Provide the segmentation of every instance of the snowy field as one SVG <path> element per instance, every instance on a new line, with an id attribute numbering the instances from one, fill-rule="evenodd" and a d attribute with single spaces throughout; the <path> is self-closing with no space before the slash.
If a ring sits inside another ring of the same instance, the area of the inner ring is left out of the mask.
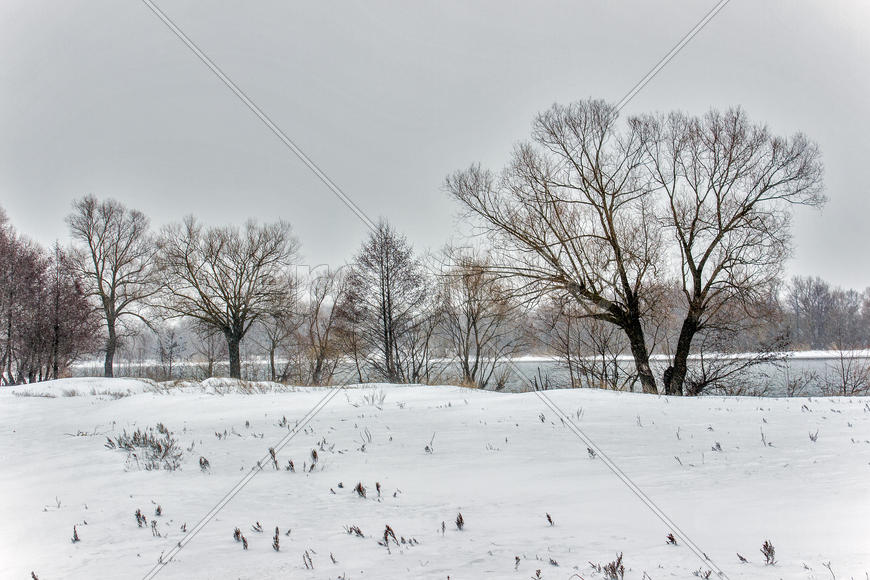
<path id="1" fill-rule="evenodd" d="M 453 387 L 365 386 L 342 391 L 276 455 L 280 470 L 267 461 L 254 479 L 158 574 L 157 578 L 372 578 L 589 580 L 607 578 L 602 568 L 622 553 L 626 579 L 695 578 L 710 569 L 682 543 L 667 544 L 668 529 L 532 394 L 489 393 Z M 72 379 L 0 390 L 0 578 L 79 579 L 141 578 L 247 473 L 323 396 L 326 390 L 257 385 L 245 392 L 227 379 L 169 386 L 128 379 Z M 586 390 L 547 393 L 694 541 L 732 579 L 827 578 L 867 580 L 870 569 L 870 400 L 862 398 L 675 398 Z M 158 424 L 164 425 L 182 453 L 178 470 L 144 470 L 145 453 L 106 448 L 107 439 L 142 429 L 163 440 Z M 766 567 L 760 548 L 766 539 L 775 546 L 776 565 Z M 384 547 L 386 525 L 396 534 Z M 272 548 L 276 526 L 279 531 L 279 551 Z M 134 515 L 139 509 L 146 519 L 140 528 Z M 233 538 L 236 527 L 249 547 Z M 353 489 L 363 484 L 365 498 Z"/>

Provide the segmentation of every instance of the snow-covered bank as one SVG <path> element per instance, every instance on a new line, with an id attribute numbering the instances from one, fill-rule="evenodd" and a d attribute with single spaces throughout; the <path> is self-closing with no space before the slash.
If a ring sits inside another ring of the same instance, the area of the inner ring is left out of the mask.
<path id="1" fill-rule="evenodd" d="M 544 579 L 603 578 L 589 563 L 606 564 L 623 552 L 627 578 L 686 578 L 705 566 L 684 546 L 666 544 L 668 531 L 532 394 L 501 394 L 450 387 L 367 386 L 340 394 L 278 454 L 279 471 L 269 465 L 157 576 L 161 578 L 489 578 Z M 167 385 L 128 379 L 75 379 L 0 390 L 0 498 L 0 578 L 30 578 L 131 578 L 142 577 L 200 518 L 324 395 L 325 390 L 221 381 Z M 870 406 L 865 398 L 760 399 L 711 397 L 679 399 L 603 391 L 567 390 L 548 393 L 731 578 L 830 578 L 827 561 L 838 578 L 864 578 L 870 569 Z M 156 427 L 160 422 L 172 433 L 183 453 L 179 471 L 139 471 L 124 451 L 105 448 L 106 437 Z M 759 549 L 766 539 L 775 545 L 777 565 L 764 567 Z M 387 524 L 404 543 L 379 546 Z M 247 552 L 232 537 L 237 526 L 250 544 Z M 138 528 L 134 514 L 139 508 L 149 521 Z M 279 552 L 271 548 L 276 525 L 280 532 Z M 366 487 L 365 499 L 352 490 L 358 482 Z M 466 526 L 458 531 L 454 522 L 461 511 Z M 200 470 L 199 457 L 206 457 L 211 468 Z M 309 472 L 313 450 L 318 451 L 315 469 Z M 357 525 L 365 537 L 345 532 Z M 307 550 L 313 571 L 302 563 Z M 81 541 L 71 543 L 74 525 Z"/>

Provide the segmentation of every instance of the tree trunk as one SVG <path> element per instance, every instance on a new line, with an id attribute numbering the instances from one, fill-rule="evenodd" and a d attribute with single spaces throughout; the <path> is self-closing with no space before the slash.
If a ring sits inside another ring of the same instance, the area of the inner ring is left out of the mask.
<path id="1" fill-rule="evenodd" d="M 240 352 L 240 338 L 230 333 L 225 334 L 227 342 L 229 357 L 229 370 L 230 378 L 241 379 Z"/>
<path id="2" fill-rule="evenodd" d="M 630 347 L 635 363 L 636 370 L 644 393 L 658 394 L 655 378 L 649 364 L 649 354 L 645 343 L 643 330 L 638 319 L 630 322 L 624 329 L 629 341 Z"/>
<path id="3" fill-rule="evenodd" d="M 323 366 L 323 358 L 319 353 L 316 357 L 315 362 L 312 373 L 311 379 L 312 385 L 320 385 L 321 381 Z"/>
<path id="4" fill-rule="evenodd" d="M 682 325 L 675 352 L 671 375 L 666 394 L 679 396 L 683 395 L 685 379 L 687 374 L 687 360 L 691 349 L 691 345 L 694 335 L 697 331 L 697 323 L 694 315 L 690 312 L 686 317 Z"/>
<path id="5" fill-rule="evenodd" d="M 52 369 L 51 378 L 57 380 L 59 377 L 59 344 L 60 340 L 59 335 L 60 330 L 58 322 L 55 322 L 53 330 L 54 333 L 52 341 Z"/>
<path id="6" fill-rule="evenodd" d="M 13 319 L 14 315 L 13 311 L 14 299 L 14 286 L 11 281 L 11 275 L 8 282 L 9 291 L 7 296 L 8 306 L 6 314 L 7 322 L 5 336 L 6 340 L 6 350 L 4 354 L 4 359 L 6 362 L 7 384 L 13 384 L 15 381 L 12 366 L 13 353 L 12 346 L 14 344 L 13 335 Z"/>
<path id="7" fill-rule="evenodd" d="M 54 296 L 52 350 L 52 378 L 56 380 L 59 378 L 60 323 L 60 280 L 58 279 L 57 272 L 58 265 L 56 263 L 56 275 L 54 283 Z"/>
<path id="8" fill-rule="evenodd" d="M 269 350 L 269 355 L 271 378 L 271 382 L 277 382 L 277 374 L 275 358 L 275 353 L 276 349 L 273 345 Z"/>
<path id="9" fill-rule="evenodd" d="M 107 320 L 108 336 L 106 342 L 106 348 L 104 366 L 104 377 L 111 378 L 114 376 L 113 369 L 113 363 L 118 341 L 115 328 L 114 320 Z"/>

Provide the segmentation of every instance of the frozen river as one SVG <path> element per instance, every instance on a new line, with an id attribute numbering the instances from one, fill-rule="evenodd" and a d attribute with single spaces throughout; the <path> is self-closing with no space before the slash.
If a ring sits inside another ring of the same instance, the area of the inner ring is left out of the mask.
<path id="1" fill-rule="evenodd" d="M 870 381 L 870 351 L 854 351 L 842 353 L 836 351 L 786 352 L 779 361 L 761 363 L 742 373 L 739 379 L 732 381 L 733 387 L 740 389 L 738 393 L 768 396 L 785 396 L 792 395 L 815 396 L 825 394 L 836 385 L 847 383 L 858 384 Z M 557 359 L 541 356 L 537 357 L 523 357 L 499 363 L 498 371 L 506 371 L 505 391 L 526 391 L 542 384 L 551 389 L 570 387 L 571 383 L 567 367 Z M 154 361 L 139 363 L 120 361 L 115 370 L 118 376 L 159 377 L 166 372 L 165 367 Z M 255 359 L 243 363 L 243 377 L 250 380 L 269 380 L 269 367 L 265 360 Z M 173 365 L 173 378 L 205 378 L 204 364 L 183 362 Z M 634 365 L 630 357 L 624 356 L 606 361 L 607 372 L 612 376 L 615 371 L 621 378 L 632 374 Z M 102 363 L 96 361 L 77 365 L 73 370 L 74 376 L 99 376 L 102 372 Z M 443 360 L 437 383 L 456 383 L 457 375 L 455 364 Z M 652 360 L 653 371 L 659 381 L 668 363 L 666 358 L 659 356 Z M 356 383 L 349 367 L 338 379 Z M 215 375 L 227 375 L 227 365 L 219 363 L 215 367 Z M 602 367 L 602 359 L 586 359 L 587 363 Z M 588 381 L 580 380 L 581 386 L 591 386 Z M 694 360 L 689 363 L 698 365 L 700 361 Z"/>

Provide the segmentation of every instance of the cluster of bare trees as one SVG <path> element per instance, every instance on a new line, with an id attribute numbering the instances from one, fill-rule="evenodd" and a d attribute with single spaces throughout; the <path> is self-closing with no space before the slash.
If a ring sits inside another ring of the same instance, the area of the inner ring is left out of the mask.
<path id="1" fill-rule="evenodd" d="M 787 289 L 784 299 L 784 305 L 789 327 L 791 343 L 796 347 L 814 349 L 837 349 L 842 350 L 866 348 L 870 345 L 870 287 L 863 292 L 852 289 L 832 288 L 830 284 L 817 277 L 798 277 L 792 279 Z"/>
<path id="2" fill-rule="evenodd" d="M 195 320 L 206 344 L 215 333 L 226 341 L 230 377 L 240 377 L 240 344 L 251 328 L 259 323 L 275 331 L 292 306 L 293 284 L 288 272 L 295 259 L 298 243 L 291 234 L 289 225 L 283 222 L 261 225 L 251 221 L 241 228 L 231 226 L 206 228 L 190 216 L 179 224 L 168 225 L 156 234 L 150 231 L 147 217 L 112 200 L 100 201 L 90 195 L 76 202 L 68 221 L 75 245 L 75 265 L 105 324 L 105 376 L 113 376 L 114 357 L 118 344 L 131 328 L 141 330 L 141 324 L 130 325 L 135 320 L 156 331 L 155 322 L 186 318 Z M 161 360 L 178 348 L 172 328 L 157 335 Z"/>
<path id="3" fill-rule="evenodd" d="M 149 354 L 165 378 L 171 378 L 179 365 L 194 357 L 203 363 L 210 377 L 227 358 L 229 376 L 241 378 L 243 354 L 255 352 L 267 360 L 270 380 L 308 384 L 332 383 L 343 362 L 345 376 L 361 381 L 430 382 L 442 376 L 454 352 L 466 384 L 504 386 L 504 375 L 497 370 L 499 361 L 515 352 L 522 343 L 508 329 L 519 326 L 508 317 L 517 310 L 483 258 L 466 256 L 438 272 L 416 254 L 407 240 L 384 221 L 367 238 L 352 262 L 338 271 L 300 272 L 299 244 L 286 221 L 264 224 L 249 221 L 243 226 L 206 227 L 191 216 L 153 233 L 146 216 L 115 201 L 87 196 L 75 202 L 68 221 L 74 244 L 67 261 L 91 320 L 101 319 L 105 377 L 115 374 L 118 348 L 138 349 L 140 359 Z"/>
<path id="4" fill-rule="evenodd" d="M 480 387 L 504 388 L 511 368 L 504 361 L 519 354 L 555 354 L 563 363 L 570 385 L 629 390 L 637 383 L 646 391 L 691 395 L 738 383 L 747 370 L 791 345 L 806 348 L 860 348 L 870 343 L 870 294 L 831 288 L 820 279 L 796 278 L 786 287 L 779 282 L 790 247 L 790 218 L 794 206 L 822 206 L 822 167 L 817 146 L 802 135 L 779 137 L 735 109 L 696 116 L 680 113 L 619 118 L 614 106 L 591 100 L 551 108 L 535 119 L 530 140 L 517 146 L 508 164 L 498 173 L 475 166 L 448 176 L 445 187 L 483 231 L 472 249 L 447 249 L 437 257 L 417 255 L 408 240 L 385 222 L 376 225 L 346 268 L 301 273 L 298 241 L 285 221 L 208 228 L 192 217 L 152 232 L 147 217 L 118 203 L 89 196 L 75 202 L 68 220 L 74 249 L 49 254 L 18 237 L 4 221 L 0 229 L 3 257 L 2 306 L 4 382 L 56 377 L 72 360 L 93 347 L 95 317 L 101 320 L 105 376 L 113 376 L 117 348 L 143 348 L 142 333 L 153 336 L 151 350 L 170 378 L 180 361 L 196 357 L 210 377 L 227 358 L 229 376 L 242 377 L 243 361 L 253 353 L 265 361 L 269 379 L 304 384 L 325 384 L 342 379 L 415 383 L 448 380 Z M 653 354 L 666 355 L 667 365 L 652 365 Z M 720 356 L 738 352 L 754 354 L 740 357 Z"/>
<path id="5" fill-rule="evenodd" d="M 49 251 L 19 235 L 10 225 L 4 213 L 0 209 L 0 384 L 13 384 L 58 378 L 66 375 L 72 362 L 93 349 L 97 321 L 73 267 L 71 257 L 57 244 Z"/>
<path id="6" fill-rule="evenodd" d="M 75 245 L 72 253 L 74 266 L 104 322 L 106 331 L 104 371 L 107 378 L 113 376 L 113 363 L 119 340 L 128 333 L 130 319 L 137 319 L 147 324 L 151 324 L 142 311 L 144 301 L 155 294 L 156 288 L 153 278 L 155 247 L 149 228 L 149 219 L 140 212 L 126 208 L 114 200 L 98 201 L 94 196 L 87 196 L 73 203 L 73 211 L 68 217 L 68 222 Z"/>
<path id="7" fill-rule="evenodd" d="M 765 126 L 751 123 L 742 110 L 712 111 L 700 117 L 679 113 L 633 116 L 621 122 L 613 105 L 591 99 L 566 106 L 557 105 L 535 118 L 531 140 L 517 146 L 508 165 L 497 173 L 474 166 L 449 176 L 445 186 L 485 230 L 499 257 L 494 271 L 511 280 L 518 292 L 568 302 L 584 316 L 619 328 L 632 355 L 639 380 L 645 392 L 658 392 L 657 380 L 649 365 L 657 311 L 663 292 L 673 301 L 669 313 L 681 317 L 680 329 L 669 349 L 672 362 L 662 376 L 665 393 L 684 394 L 689 370 L 688 359 L 699 336 L 731 332 L 734 321 L 744 326 L 762 311 L 789 251 L 791 208 L 796 205 L 822 206 L 822 167 L 817 146 L 801 134 L 788 138 L 773 135 Z"/>
<path id="8" fill-rule="evenodd" d="M 346 291 L 339 304 L 338 334 L 343 352 L 352 358 L 358 380 L 384 380 L 389 382 L 426 383 L 445 379 L 476 387 L 503 388 L 509 371 L 502 363 L 507 358 L 521 351 L 529 334 L 522 326 L 522 309 L 493 272 L 487 256 L 446 249 L 440 266 L 430 259 L 428 264 L 415 254 L 410 244 L 387 223 L 381 222 L 365 243 L 350 266 L 344 280 Z"/>

